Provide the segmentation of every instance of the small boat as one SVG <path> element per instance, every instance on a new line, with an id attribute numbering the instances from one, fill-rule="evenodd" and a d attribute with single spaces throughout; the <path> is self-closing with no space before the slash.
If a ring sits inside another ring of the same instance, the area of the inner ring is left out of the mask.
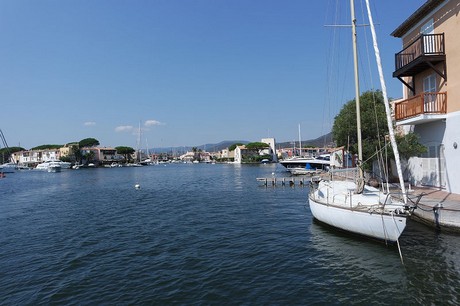
<path id="1" fill-rule="evenodd" d="M 61 172 L 62 167 L 60 163 L 57 163 L 51 162 L 47 170 L 49 172 L 53 172 L 53 173 L 57 172 Z"/>
<path id="2" fill-rule="evenodd" d="M 61 172 L 62 167 L 59 161 L 47 161 L 40 164 L 39 163 L 35 169 L 38 170 L 50 172 Z"/>
<path id="3" fill-rule="evenodd" d="M 71 168 L 71 164 L 70 162 L 58 161 L 60 164 L 62 169 L 69 169 Z"/>
<path id="4" fill-rule="evenodd" d="M 71 168 L 76 170 L 83 166 L 82 164 L 74 164 Z"/>
<path id="5" fill-rule="evenodd" d="M 2 141 L 3 145 L 6 149 L 6 153 L 8 154 L 8 159 L 6 159 L 6 161 L 10 161 L 0 165 L 0 172 L 7 173 L 14 173 L 17 169 L 18 171 L 18 166 L 10 157 L 11 153 L 8 146 L 6 139 L 1 129 L 0 130 L 0 138 Z"/>
<path id="6" fill-rule="evenodd" d="M 309 169 L 308 167 L 302 168 L 298 167 L 300 168 L 288 168 L 288 171 L 293 175 L 317 175 L 324 171 L 325 170 L 319 169 Z"/>
<path id="7" fill-rule="evenodd" d="M 17 169 L 18 171 L 18 165 L 13 162 L 7 162 L 9 163 L 5 163 L 1 165 L 0 166 L 0 172 L 7 173 L 12 173 L 16 172 Z"/>
<path id="8" fill-rule="evenodd" d="M 330 157 L 329 153 L 315 158 L 311 157 L 294 157 L 287 159 L 285 159 L 278 162 L 284 166 L 287 170 L 292 173 L 291 169 L 295 169 L 294 171 L 302 172 L 300 169 L 306 169 L 316 171 L 316 170 L 325 171 L 329 169 L 331 165 Z"/>

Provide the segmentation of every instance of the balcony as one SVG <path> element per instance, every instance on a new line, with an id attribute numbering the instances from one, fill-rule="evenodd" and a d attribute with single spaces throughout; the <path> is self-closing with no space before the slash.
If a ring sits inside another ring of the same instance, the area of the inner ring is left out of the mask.
<path id="1" fill-rule="evenodd" d="M 419 124 L 432 121 L 444 119 L 446 118 L 447 106 L 447 92 L 439 92 L 433 93 L 427 92 L 415 96 L 395 104 L 395 118 L 397 122 L 397 125 L 414 124 Z"/>
<path id="2" fill-rule="evenodd" d="M 444 33 L 439 34 L 422 34 L 417 39 L 404 49 L 395 55 L 395 70 L 392 76 L 397 78 L 409 88 L 415 96 L 415 87 L 412 80 L 412 84 L 407 83 L 402 77 L 413 77 L 419 73 L 431 68 L 447 82 L 446 67 L 446 60 L 444 40 Z M 440 63 L 443 63 L 442 70 L 435 66 Z"/>
<path id="3" fill-rule="evenodd" d="M 404 49 L 395 55 L 395 72 L 393 73 L 393 77 L 400 77 L 413 76 L 418 73 L 445 60 L 444 32 L 440 34 L 422 34 L 417 39 Z"/>

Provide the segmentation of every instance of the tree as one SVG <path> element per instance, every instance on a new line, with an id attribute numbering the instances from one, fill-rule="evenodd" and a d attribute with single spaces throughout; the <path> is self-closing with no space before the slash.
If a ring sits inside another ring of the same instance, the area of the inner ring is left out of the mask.
<path id="1" fill-rule="evenodd" d="M 87 138 L 85 139 L 84 139 L 79 142 L 79 146 L 80 148 L 87 147 L 91 147 L 96 146 L 100 144 L 98 140 L 93 138 Z"/>
<path id="2" fill-rule="evenodd" d="M 388 129 L 384 102 L 382 92 L 378 91 L 368 91 L 361 94 L 360 99 L 360 106 L 362 142 L 364 168 L 370 169 L 377 148 L 383 146 L 385 136 L 388 135 Z M 333 126 L 333 137 L 338 146 L 343 146 L 349 149 L 352 154 L 358 153 L 356 115 L 356 100 L 351 100 L 345 104 L 340 112 L 335 118 Z M 413 135 L 408 134 L 404 136 L 398 136 L 397 141 L 403 145 L 397 147 L 402 157 L 407 158 L 422 153 L 424 148 Z"/>
<path id="3" fill-rule="evenodd" d="M 2 164 L 8 162 L 10 158 L 13 153 L 21 151 L 25 151 L 25 149 L 21 147 L 6 147 L 1 149 L 0 150 L 0 164 Z"/>
<path id="4" fill-rule="evenodd" d="M 236 144 L 232 144 L 229 148 L 228 147 L 229 151 L 234 151 L 238 145 L 239 146 L 244 145 L 241 143 L 234 143 Z"/>
<path id="5" fill-rule="evenodd" d="M 86 152 L 83 156 L 84 159 L 86 159 L 86 163 L 88 164 L 92 162 L 93 161 L 95 156 L 95 152 L 93 151 L 90 151 Z"/>
<path id="6" fill-rule="evenodd" d="M 44 144 L 46 145 L 41 145 L 33 148 L 30 150 L 39 150 L 54 149 L 58 149 L 62 147 L 62 145 L 54 144 Z"/>
<path id="7" fill-rule="evenodd" d="M 261 142 L 251 142 L 253 143 L 248 143 L 246 146 L 247 149 L 254 149 L 256 150 L 265 149 L 269 147 L 269 144 Z"/>
<path id="8" fill-rule="evenodd" d="M 409 133 L 403 136 L 399 135 L 396 135 L 396 139 L 401 157 L 407 160 L 408 159 L 413 156 L 416 156 L 426 152 L 427 148 L 421 144 L 420 144 L 418 135 L 412 132 Z M 391 149 L 390 157 L 394 155 Z"/>
<path id="9" fill-rule="evenodd" d="M 126 161 L 129 161 L 131 159 L 130 157 L 135 151 L 136 150 L 131 147 L 123 146 L 119 146 L 114 148 L 116 149 L 118 154 L 123 155 Z"/>

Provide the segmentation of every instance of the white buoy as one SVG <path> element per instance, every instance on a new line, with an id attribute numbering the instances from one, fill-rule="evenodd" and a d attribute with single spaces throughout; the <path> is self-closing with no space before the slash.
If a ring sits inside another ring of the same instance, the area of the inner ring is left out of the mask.
<path id="1" fill-rule="evenodd" d="M 135 189 L 140 189 L 140 184 L 135 184 L 134 188 L 135 186 Z"/>

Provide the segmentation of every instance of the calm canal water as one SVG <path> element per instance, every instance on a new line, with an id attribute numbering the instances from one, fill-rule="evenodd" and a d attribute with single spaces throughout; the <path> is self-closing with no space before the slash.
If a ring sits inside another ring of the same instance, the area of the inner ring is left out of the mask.
<path id="1" fill-rule="evenodd" d="M 0 183 L 0 305 L 42 304 L 247 304 L 303 305 L 318 304 L 421 304 L 460 305 L 460 236 L 437 233 L 417 223 L 410 223 L 400 239 L 406 265 L 401 264 L 396 248 L 347 235 L 314 222 L 307 204 L 308 187 L 262 187 L 255 178 L 284 174 L 282 167 L 274 165 L 241 166 L 233 165 L 180 164 L 137 168 L 85 169 L 50 173 L 31 171 L 9 174 Z M 140 191 L 133 188 L 136 183 L 142 184 Z"/>

